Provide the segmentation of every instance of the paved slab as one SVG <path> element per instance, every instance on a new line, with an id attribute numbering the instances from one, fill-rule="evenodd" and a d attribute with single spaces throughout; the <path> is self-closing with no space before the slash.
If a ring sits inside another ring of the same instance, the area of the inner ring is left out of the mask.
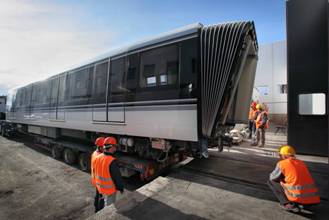
<path id="1" fill-rule="evenodd" d="M 297 219 L 326 219 L 327 215 L 324 202 L 318 209 L 318 215 L 315 216 L 310 213 L 303 213 L 303 215 L 298 215 L 283 211 L 278 204 L 266 191 L 258 189 L 248 186 L 197 175 L 192 173 L 179 171 L 167 177 L 158 177 L 157 179 L 125 197 L 114 205 L 107 207 L 100 212 L 93 216 L 88 218 L 89 220 L 108 219 L 177 219 L 272 219 Z"/>
<path id="2" fill-rule="evenodd" d="M 0 137 L 0 219 L 22 220 L 51 219 L 83 219 L 93 214 L 93 202 L 94 190 L 89 181 L 89 174 L 81 171 L 62 162 L 54 159 L 44 154 L 25 146 L 24 144 L 16 142 Z"/>

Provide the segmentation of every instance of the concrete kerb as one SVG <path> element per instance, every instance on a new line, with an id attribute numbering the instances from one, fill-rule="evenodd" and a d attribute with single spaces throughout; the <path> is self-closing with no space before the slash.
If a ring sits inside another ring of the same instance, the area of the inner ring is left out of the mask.
<path id="1" fill-rule="evenodd" d="M 143 202 L 147 199 L 155 195 L 168 185 L 170 183 L 169 179 L 160 176 L 151 182 L 153 184 L 147 184 L 133 192 L 125 192 L 121 196 L 118 192 L 117 198 L 117 202 L 103 209 L 94 215 L 87 218 L 88 220 L 119 219 L 130 219 L 119 213 L 126 212 L 134 208 Z"/>

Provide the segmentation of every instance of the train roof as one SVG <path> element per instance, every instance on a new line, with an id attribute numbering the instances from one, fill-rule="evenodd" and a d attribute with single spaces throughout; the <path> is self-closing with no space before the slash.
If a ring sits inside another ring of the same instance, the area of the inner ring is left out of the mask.
<path id="1" fill-rule="evenodd" d="M 40 80 L 23 86 L 19 86 L 13 89 L 15 90 L 27 86 L 54 78 L 66 73 L 82 67 L 87 66 L 96 62 L 101 61 L 107 59 L 111 57 L 123 55 L 126 53 L 136 51 L 146 47 L 150 47 L 157 44 L 178 39 L 195 34 L 197 34 L 200 29 L 204 27 L 204 25 L 200 23 L 194 23 L 189 25 L 188 25 L 160 34 L 156 36 L 145 39 L 129 45 L 112 49 L 108 52 L 101 55 L 74 65 L 59 73 L 55 73 L 55 74 L 43 80 Z M 231 23 L 235 22 L 226 22 L 217 24 L 215 25 L 222 25 Z M 205 27 L 212 26 L 213 25 L 208 25 Z"/>

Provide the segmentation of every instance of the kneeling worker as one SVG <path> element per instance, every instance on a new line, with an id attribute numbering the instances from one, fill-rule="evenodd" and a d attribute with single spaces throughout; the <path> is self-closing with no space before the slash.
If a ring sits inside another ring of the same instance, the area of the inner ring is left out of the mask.
<path id="1" fill-rule="evenodd" d="M 96 192 L 94 200 L 95 213 L 101 209 L 104 205 L 103 198 L 102 200 L 102 196 L 99 192 L 96 186 L 95 171 L 94 172 L 95 166 L 95 161 L 96 157 L 103 153 L 103 149 L 104 143 L 105 138 L 104 137 L 100 137 L 95 140 L 96 149 L 91 156 L 91 184 L 96 188 Z"/>
<path id="2" fill-rule="evenodd" d="M 311 205 L 320 203 L 320 198 L 318 194 L 318 190 L 315 185 L 314 181 L 309 172 L 307 167 L 303 161 L 296 159 L 295 155 L 295 151 L 293 147 L 285 145 L 287 146 L 282 146 L 279 150 L 280 160 L 277 164 L 275 169 L 270 175 L 270 179 L 267 183 L 279 201 L 283 209 L 294 212 L 299 212 L 299 205 Z"/>
<path id="3" fill-rule="evenodd" d="M 109 137 L 104 140 L 104 152 L 96 158 L 95 163 L 95 174 L 96 186 L 98 190 L 104 197 L 104 206 L 108 206 L 115 202 L 116 196 L 116 192 L 119 191 L 123 194 L 124 188 L 123 183 L 120 171 L 117 163 L 115 158 L 113 154 L 115 153 L 117 143 L 116 139 L 112 137 Z"/>

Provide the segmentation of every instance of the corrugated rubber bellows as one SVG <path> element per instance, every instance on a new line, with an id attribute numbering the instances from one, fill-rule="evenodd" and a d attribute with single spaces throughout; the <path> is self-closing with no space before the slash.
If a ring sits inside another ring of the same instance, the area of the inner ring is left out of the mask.
<path id="1" fill-rule="evenodd" d="M 254 42 L 257 49 L 258 47 L 255 33 L 254 22 L 242 22 L 226 23 L 202 27 L 200 36 L 201 62 L 201 93 L 202 135 L 209 137 L 211 136 L 216 120 L 218 117 L 219 111 L 223 105 L 223 99 L 229 81 L 233 74 L 233 70 L 237 60 L 243 49 L 243 44 L 248 34 Z"/>

